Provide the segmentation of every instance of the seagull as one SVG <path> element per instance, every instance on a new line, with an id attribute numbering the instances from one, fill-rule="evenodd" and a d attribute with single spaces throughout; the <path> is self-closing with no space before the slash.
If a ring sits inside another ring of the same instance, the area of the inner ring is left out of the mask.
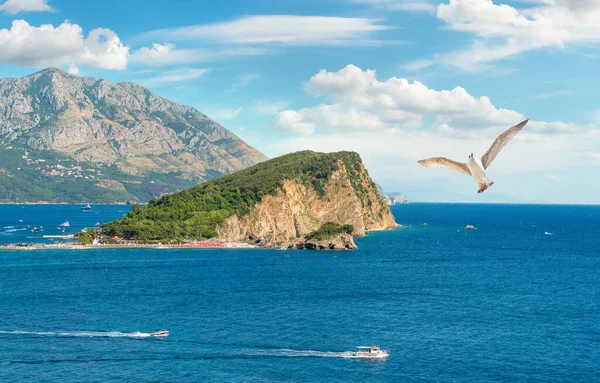
<path id="1" fill-rule="evenodd" d="M 519 133 L 528 122 L 530 120 L 526 120 L 510 128 L 497 137 L 486 153 L 480 158 L 475 157 L 472 152 L 469 156 L 467 163 L 455 161 L 442 157 L 434 157 L 418 161 L 418 163 L 426 167 L 435 168 L 446 168 L 466 174 L 474 177 L 479 186 L 478 193 L 482 193 L 495 183 L 487 178 L 485 172 L 492 162 L 509 141 Z"/>

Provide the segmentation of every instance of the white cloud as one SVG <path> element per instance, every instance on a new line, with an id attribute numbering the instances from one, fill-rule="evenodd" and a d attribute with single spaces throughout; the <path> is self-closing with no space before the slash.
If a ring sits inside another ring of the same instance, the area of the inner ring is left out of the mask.
<path id="1" fill-rule="evenodd" d="M 91 31 L 88 37 L 85 41 L 84 48 L 84 52 L 81 58 L 81 62 L 86 64 L 100 67 L 106 69 L 115 69 L 119 70 L 126 69 L 128 60 L 129 48 L 121 44 L 119 37 L 115 33 L 108 29 L 104 28 L 98 28 Z"/>
<path id="2" fill-rule="evenodd" d="M 574 94 L 573 93 L 573 92 L 569 90 L 560 90 L 556 91 L 553 91 L 545 92 L 534 94 L 530 96 L 524 97 L 523 100 L 537 100 L 546 99 L 563 96 L 570 95 Z"/>
<path id="3" fill-rule="evenodd" d="M 84 38 L 82 28 L 78 25 L 66 21 L 55 28 L 52 24 L 45 24 L 38 27 L 32 26 L 23 20 L 14 20 L 10 29 L 0 29 L 0 62 L 25 66 L 52 66 L 84 64 L 100 68 L 121 70 L 126 68 L 129 51 L 128 47 L 123 45 L 117 35 L 108 29 L 100 28 L 90 31 L 87 38 Z"/>
<path id="4" fill-rule="evenodd" d="M 287 110 L 278 113 L 275 118 L 275 125 L 295 132 L 301 134 L 306 135 L 310 135 L 314 133 L 315 129 L 315 125 L 313 122 L 305 121 L 307 119 L 301 113 L 291 110 Z"/>
<path id="5" fill-rule="evenodd" d="M 599 125 L 600 125 L 600 109 L 595 109 L 592 113 L 592 117 L 594 122 Z"/>
<path id="6" fill-rule="evenodd" d="M 581 125 L 572 123 L 556 122 L 534 121 L 530 121 L 527 131 L 535 133 L 546 134 L 567 134 L 574 135 L 587 134 L 597 129 L 598 125 L 593 124 Z"/>
<path id="7" fill-rule="evenodd" d="M 469 195 L 478 200 L 476 183 L 465 175 L 443 169 L 424 169 L 416 161 L 433 156 L 443 156 L 464 162 L 472 151 L 480 157 L 488 148 L 493 138 L 484 136 L 465 139 L 442 136 L 434 131 L 389 129 L 370 131 L 331 131 L 316 137 L 303 135 L 276 140 L 269 143 L 261 141 L 262 152 L 271 157 L 299 150 L 309 150 L 329 152 L 344 150 L 356 151 L 360 154 L 373 179 L 386 185 L 393 185 L 387 190 L 404 191 L 412 190 L 408 197 L 415 200 L 428 200 L 421 196 L 436 190 L 442 195 L 447 192 Z M 488 193 L 503 193 L 531 200 L 550 200 L 563 203 L 600 203 L 600 199 L 593 191 L 598 189 L 598 182 L 589 174 L 594 174 L 600 161 L 597 141 L 592 141 L 581 135 L 564 135 L 559 138 L 540 141 L 515 140 L 505 147 L 490 169 L 488 175 L 496 183 Z M 563 182 L 540 182 L 547 173 L 559 176 Z M 561 185 L 565 185 L 565 189 L 553 190 Z"/>
<path id="8" fill-rule="evenodd" d="M 437 9 L 437 17 L 446 23 L 447 29 L 473 34 L 476 39 L 471 47 L 455 52 L 438 54 L 428 61 L 422 60 L 405 65 L 406 69 L 420 69 L 426 66 L 436 64 L 452 65 L 470 71 L 482 70 L 489 63 L 509 58 L 524 52 L 549 47 L 561 48 L 568 44 L 592 44 L 600 42 L 600 2 L 593 0 L 551 0 L 535 2 L 526 8 L 517 8 L 504 4 L 496 4 L 490 0 L 451 0 L 446 4 L 440 4 Z"/>
<path id="9" fill-rule="evenodd" d="M 208 72 L 208 69 L 196 68 L 180 68 L 176 69 L 165 71 L 160 75 L 148 77 L 136 80 L 136 81 L 147 87 L 156 88 L 177 84 L 200 78 L 201 77 Z"/>
<path id="10" fill-rule="evenodd" d="M 141 34 L 142 39 L 166 38 L 170 40 L 202 40 L 214 43 L 239 44 L 276 44 L 297 45 L 354 44 L 360 40 L 368 38 L 374 32 L 391 29 L 391 27 L 380 24 L 380 20 L 363 18 L 328 17 L 322 16 L 273 15 L 258 15 L 239 18 L 231 21 L 157 30 Z"/>
<path id="11" fill-rule="evenodd" d="M 280 112 L 275 122 L 277 127 L 297 131 L 305 128 L 307 133 L 312 133 L 317 127 L 333 130 L 366 130 L 400 128 L 421 128 L 422 117 L 429 116 L 435 117 L 437 128 L 440 132 L 450 133 L 453 126 L 459 126 L 463 128 L 484 130 L 488 128 L 509 127 L 525 118 L 521 113 L 512 110 L 496 108 L 487 96 L 474 97 L 461 87 L 456 87 L 451 90 L 434 90 L 419 82 L 393 77 L 383 81 L 378 80 L 374 70 L 363 70 L 353 65 L 349 65 L 335 73 L 322 70 L 310 79 L 306 85 L 306 90 L 313 94 L 331 98 L 332 104 L 323 104 L 295 111 L 286 111 Z"/>
<path id="12" fill-rule="evenodd" d="M 315 95 L 327 95 L 337 97 L 344 97 L 365 92 L 370 86 L 376 75 L 374 70 L 368 70 L 364 71 L 357 67 L 351 64 L 336 72 L 329 72 L 323 69 L 310 79 L 306 86 L 306 90 Z"/>
<path id="13" fill-rule="evenodd" d="M 544 177 L 548 180 L 553 182 L 557 182 L 561 181 L 561 178 L 553 174 L 546 174 Z"/>
<path id="14" fill-rule="evenodd" d="M 396 0 L 353 0 L 353 2 L 360 4 L 365 4 L 373 6 L 379 8 L 395 11 L 423 11 L 432 12 L 436 9 L 434 5 L 429 1 Z"/>
<path id="15" fill-rule="evenodd" d="M 187 48 L 183 49 L 176 48 L 175 44 L 168 43 L 164 44 L 153 43 L 151 47 L 144 47 L 137 50 L 131 55 L 131 62 L 140 64 L 161 66 L 189 64 L 216 61 L 238 56 L 255 56 L 272 54 L 272 50 L 264 48 L 251 48 L 253 47 L 218 49 L 191 49 Z"/>
<path id="16" fill-rule="evenodd" d="M 597 164 L 596 165 L 600 164 L 600 153 L 593 153 L 588 155 L 593 164 Z"/>
<path id="17" fill-rule="evenodd" d="M 214 109 L 208 112 L 207 113 L 208 116 L 216 120 L 231 120 L 237 117 L 242 110 L 241 106 L 240 108 L 234 109 Z"/>
<path id="18" fill-rule="evenodd" d="M 237 82 L 235 82 L 232 86 L 232 87 L 231 91 L 234 92 L 249 85 L 251 83 L 260 79 L 260 74 L 258 73 L 247 73 L 239 76 Z"/>
<path id="19" fill-rule="evenodd" d="M 280 111 L 289 107 L 289 103 L 284 101 L 267 101 L 261 100 L 256 103 L 256 110 L 260 113 L 266 115 L 276 115 Z"/>
<path id="20" fill-rule="evenodd" d="M 73 75 L 80 75 L 80 70 L 76 65 L 72 64 L 69 66 L 68 73 L 69 73 Z"/>
<path id="21" fill-rule="evenodd" d="M 20 12 L 39 12 L 52 11 L 52 8 L 47 4 L 47 0 L 7 0 L 2 4 L 0 4 L 0 11 L 4 11 L 8 14 L 13 15 L 17 14 Z"/>
<path id="22" fill-rule="evenodd" d="M 359 152 L 367 164 L 370 173 L 376 179 L 393 177 L 399 180 L 409 180 L 438 178 L 455 179 L 467 186 L 471 185 L 469 179 L 463 175 L 443 169 L 424 169 L 417 164 L 417 160 L 434 156 L 443 156 L 464 162 L 472 152 L 479 156 L 483 155 L 491 143 L 490 137 L 473 138 L 468 140 L 441 136 L 434 132 L 420 131 L 382 130 L 376 131 L 329 132 L 317 138 L 304 135 L 276 141 L 269 147 L 264 148 L 267 155 L 274 156 L 289 152 L 307 149 L 328 152 L 343 150 L 350 150 Z M 500 175 L 521 173 L 542 172 L 546 174 L 585 165 L 588 159 L 574 155 L 587 148 L 594 147 L 595 143 L 591 143 L 580 137 L 565 136 L 563 140 L 550 140 L 542 142 L 531 142 L 515 140 L 504 149 L 490 169 L 490 176 L 496 177 Z"/>

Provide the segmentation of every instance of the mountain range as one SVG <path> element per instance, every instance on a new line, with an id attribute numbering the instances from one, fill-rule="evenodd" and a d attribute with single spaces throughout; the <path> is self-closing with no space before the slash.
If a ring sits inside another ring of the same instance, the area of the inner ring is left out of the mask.
<path id="1" fill-rule="evenodd" d="M 134 83 L 128 82 L 117 83 L 96 78 L 75 76 L 54 68 L 49 68 L 22 78 L 0 79 L 0 202 L 108 202 L 141 201 L 190 187 L 202 182 L 249 167 L 267 159 L 266 157 L 219 124 L 194 108 L 169 101 Z"/>

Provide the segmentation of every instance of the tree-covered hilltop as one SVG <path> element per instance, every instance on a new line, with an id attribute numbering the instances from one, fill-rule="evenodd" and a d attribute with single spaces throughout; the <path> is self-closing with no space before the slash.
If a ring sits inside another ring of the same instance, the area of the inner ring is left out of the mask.
<path id="1" fill-rule="evenodd" d="M 345 167 L 352 185 L 357 195 L 363 192 L 364 182 L 360 177 L 365 172 L 359 154 L 352 152 L 322 153 L 303 151 L 282 156 L 256 165 L 247 169 L 210 181 L 187 190 L 164 196 L 159 199 L 153 199 L 143 207 L 135 205 L 129 213 L 122 218 L 104 225 L 102 230 L 106 235 L 145 241 L 158 240 L 162 241 L 186 239 L 205 239 L 217 236 L 216 226 L 235 214 L 240 217 L 249 213 L 251 207 L 261 201 L 264 196 L 275 194 L 283 186 L 284 180 L 298 180 L 307 185 L 311 185 L 321 198 L 325 193 L 325 186 L 333 172 L 340 170 L 340 164 Z M 375 184 L 369 181 L 375 189 Z"/>

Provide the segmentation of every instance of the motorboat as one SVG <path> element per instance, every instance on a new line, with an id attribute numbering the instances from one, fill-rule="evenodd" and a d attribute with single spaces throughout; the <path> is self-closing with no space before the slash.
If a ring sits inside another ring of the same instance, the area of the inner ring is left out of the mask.
<path id="1" fill-rule="evenodd" d="M 81 209 L 84 210 L 91 210 L 91 207 L 89 203 L 85 206 L 82 206 Z"/>
<path id="2" fill-rule="evenodd" d="M 60 226 L 65 227 L 70 227 L 70 223 L 67 221 L 63 222 Z"/>
<path id="3" fill-rule="evenodd" d="M 380 349 L 376 345 L 371 346 L 357 346 L 354 356 L 358 358 L 362 358 L 381 359 L 389 357 L 389 351 Z"/>
<path id="4" fill-rule="evenodd" d="M 154 337 L 168 337 L 170 333 L 168 330 L 155 330 L 157 331 L 153 331 L 150 335 Z"/>

